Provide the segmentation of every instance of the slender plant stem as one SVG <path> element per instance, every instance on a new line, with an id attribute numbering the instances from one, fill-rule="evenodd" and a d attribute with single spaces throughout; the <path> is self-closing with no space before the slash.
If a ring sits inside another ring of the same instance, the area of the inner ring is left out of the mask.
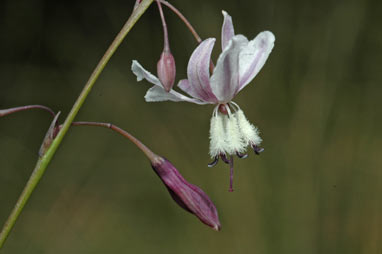
<path id="1" fill-rule="evenodd" d="M 100 74 L 110 59 L 113 54 L 131 29 L 154 0 L 142 0 L 122 28 L 97 65 L 72 108 L 65 121 L 60 131 L 45 154 L 40 158 L 39 158 L 33 171 L 26 185 L 10 215 L 4 225 L 0 235 L 0 249 L 2 247 L 9 234 L 22 210 L 39 181 L 43 175 L 53 156 L 61 143 L 75 117 L 83 104 L 86 98 Z"/>
<path id="2" fill-rule="evenodd" d="M 6 116 L 6 115 L 22 111 L 32 109 L 42 109 L 48 112 L 54 117 L 55 115 L 54 111 L 48 107 L 41 105 L 26 105 L 28 106 L 23 106 L 6 109 L 0 110 L 0 117 Z"/>
<path id="3" fill-rule="evenodd" d="M 183 16 L 181 12 L 168 2 L 164 0 L 160 0 L 161 3 L 165 5 L 169 8 L 184 22 L 187 27 L 191 32 L 198 43 L 200 43 L 202 41 L 200 37 L 195 30 L 188 20 Z"/>
<path id="4" fill-rule="evenodd" d="M 164 35 L 164 52 L 170 52 L 168 37 L 168 33 L 167 26 L 164 16 L 160 1 L 159 0 L 155 1 L 157 2 L 158 7 L 162 23 Z"/>
<path id="5" fill-rule="evenodd" d="M 110 123 L 97 122 L 93 122 L 77 121 L 76 122 L 72 122 L 72 126 L 92 126 L 108 128 L 118 133 L 128 139 L 133 143 L 148 157 L 150 161 L 152 161 L 158 156 L 154 153 L 135 137 L 126 131 L 115 125 Z"/>
<path id="6" fill-rule="evenodd" d="M 133 10 L 133 11 L 138 7 L 142 0 L 136 0 Z"/>

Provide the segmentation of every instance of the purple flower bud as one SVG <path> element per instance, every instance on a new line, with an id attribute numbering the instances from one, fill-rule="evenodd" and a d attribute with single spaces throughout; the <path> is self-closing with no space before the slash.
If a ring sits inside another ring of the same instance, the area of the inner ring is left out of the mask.
<path id="1" fill-rule="evenodd" d="M 170 51 L 165 49 L 162 53 L 160 59 L 157 64 L 157 71 L 158 77 L 162 84 L 165 90 L 168 92 L 171 90 L 174 84 L 176 73 L 176 69 L 175 60 L 173 56 Z"/>
<path id="2" fill-rule="evenodd" d="M 160 178 L 167 188 L 175 202 L 187 211 L 193 214 L 198 217 L 200 221 L 217 231 L 221 228 L 216 207 L 207 195 L 198 187 L 192 184 L 188 183 L 171 163 L 167 160 L 162 157 L 158 156 L 152 161 L 152 166 L 154 170 Z"/>

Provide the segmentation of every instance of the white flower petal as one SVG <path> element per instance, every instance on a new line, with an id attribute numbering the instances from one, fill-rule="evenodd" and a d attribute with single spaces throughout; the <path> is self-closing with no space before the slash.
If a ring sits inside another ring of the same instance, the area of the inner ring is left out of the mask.
<path id="1" fill-rule="evenodd" d="M 133 60 L 132 67 L 132 71 L 137 77 L 137 81 L 142 81 L 140 80 L 145 79 L 150 82 L 154 84 L 154 86 L 150 88 L 147 92 L 144 99 L 148 102 L 172 101 L 178 102 L 183 101 L 189 102 L 197 104 L 206 104 L 206 102 L 201 101 L 197 99 L 190 98 L 179 93 L 171 89 L 170 92 L 165 91 L 163 86 L 157 77 L 153 75 L 142 67 L 136 60 Z"/>
<path id="2" fill-rule="evenodd" d="M 210 72 L 209 70 L 211 58 L 211 53 L 215 42 L 215 38 L 208 38 L 200 43 L 199 45 L 193 52 L 188 63 L 187 69 L 187 73 L 188 79 L 190 86 L 189 94 L 194 97 L 204 101 L 216 103 L 218 101 L 213 93 L 212 93 L 210 85 Z"/>
<path id="3" fill-rule="evenodd" d="M 141 66 L 136 60 L 133 60 L 131 70 L 132 68 L 133 73 L 137 76 L 137 81 L 141 81 L 141 80 L 145 79 L 151 83 L 163 88 L 163 86 L 157 77 L 153 75 L 148 71 Z"/>
<path id="4" fill-rule="evenodd" d="M 162 87 L 156 86 L 152 86 L 147 92 L 145 96 L 145 100 L 148 102 L 154 102 L 169 101 L 180 102 L 182 101 L 189 102 L 201 105 L 206 104 L 208 103 L 201 101 L 197 99 L 190 98 L 179 93 L 173 90 L 169 91 L 171 92 L 166 92 Z"/>
<path id="5" fill-rule="evenodd" d="M 218 59 L 217 63 L 210 81 L 212 91 L 220 102 L 223 103 L 229 102 L 232 99 L 239 89 L 239 55 L 241 50 L 243 46 L 247 45 L 248 41 L 246 37 L 242 35 L 235 35 L 229 42 L 227 46 L 224 50 L 220 55 Z"/>
<path id="6" fill-rule="evenodd" d="M 225 49 L 228 44 L 229 40 L 235 35 L 234 33 L 234 29 L 231 16 L 226 12 L 223 9 L 222 13 L 224 17 L 224 21 L 222 26 L 221 37 L 222 51 Z"/>
<path id="7" fill-rule="evenodd" d="M 186 79 L 184 79 L 179 81 L 178 86 L 180 89 L 192 97 L 196 99 L 195 100 L 202 102 L 203 101 L 203 103 L 198 103 L 201 104 L 206 104 L 211 103 L 209 104 L 214 104 L 214 102 L 210 102 L 204 101 L 200 99 L 199 100 L 197 93 L 196 95 L 195 91 L 188 80 Z"/>
<path id="8" fill-rule="evenodd" d="M 239 91 L 245 87 L 258 73 L 265 63 L 274 46 L 275 37 L 271 31 L 265 31 L 258 34 L 255 39 L 249 42 L 247 46 L 243 47 L 242 52 L 241 50 L 239 60 L 240 70 L 240 86 Z"/>

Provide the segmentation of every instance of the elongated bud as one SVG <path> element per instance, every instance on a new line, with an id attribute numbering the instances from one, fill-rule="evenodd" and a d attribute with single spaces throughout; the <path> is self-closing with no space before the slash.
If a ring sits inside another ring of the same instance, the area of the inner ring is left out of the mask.
<path id="1" fill-rule="evenodd" d="M 216 207 L 207 195 L 198 187 L 187 182 L 173 165 L 167 160 L 157 155 L 156 157 L 152 162 L 152 167 L 165 185 L 175 202 L 187 211 L 198 217 L 200 221 L 217 231 L 221 228 Z"/>
<path id="2" fill-rule="evenodd" d="M 45 136 L 42 144 L 40 147 L 39 152 L 39 156 L 42 157 L 48 149 L 53 141 L 57 135 L 59 130 L 57 123 L 58 118 L 61 112 L 58 112 L 55 116 Z"/>
<path id="3" fill-rule="evenodd" d="M 174 58 L 170 51 L 165 49 L 162 53 L 160 59 L 157 64 L 157 71 L 158 77 L 161 82 L 163 85 L 165 90 L 168 92 L 172 89 L 173 86 L 175 81 L 176 71 L 175 59 Z"/>

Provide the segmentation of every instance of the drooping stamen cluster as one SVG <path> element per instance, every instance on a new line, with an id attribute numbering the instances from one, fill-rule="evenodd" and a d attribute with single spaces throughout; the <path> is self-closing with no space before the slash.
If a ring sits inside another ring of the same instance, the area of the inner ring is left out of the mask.
<path id="1" fill-rule="evenodd" d="M 262 140 L 259 135 L 258 129 L 248 121 L 243 112 L 237 104 L 233 102 L 228 102 L 230 103 L 217 105 L 213 112 L 210 125 L 210 154 L 214 161 L 207 166 L 211 167 L 215 166 L 220 158 L 231 167 L 230 172 L 230 191 L 233 191 L 232 187 L 233 175 L 233 155 L 236 155 L 240 158 L 245 158 L 249 155 L 245 154 L 248 146 L 252 147 L 256 154 L 260 154 L 264 149 L 259 147 Z"/>

